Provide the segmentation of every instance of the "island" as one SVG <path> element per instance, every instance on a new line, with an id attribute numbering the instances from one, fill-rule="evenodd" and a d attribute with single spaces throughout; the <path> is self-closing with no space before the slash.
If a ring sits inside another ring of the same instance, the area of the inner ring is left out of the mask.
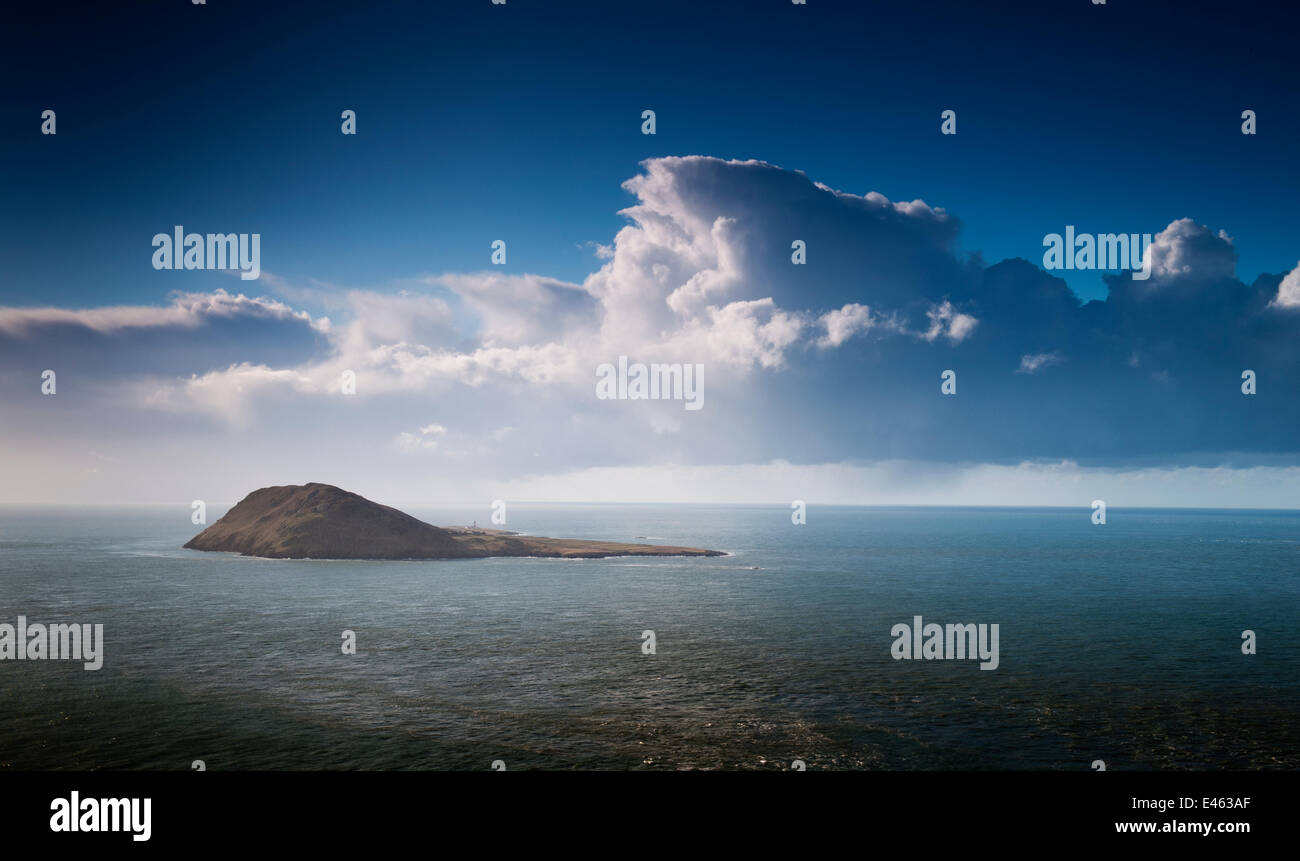
<path id="1" fill-rule="evenodd" d="M 418 560 L 505 557 L 537 557 L 591 559 L 625 556 L 725 556 L 722 551 L 686 547 L 528 536 L 503 530 L 472 527 L 440 527 L 425 523 L 405 513 L 334 486 L 315 482 L 302 485 L 272 486 L 253 491 L 218 520 L 184 545 L 189 550 L 236 552 L 246 556 L 282 559 L 359 560 Z"/>

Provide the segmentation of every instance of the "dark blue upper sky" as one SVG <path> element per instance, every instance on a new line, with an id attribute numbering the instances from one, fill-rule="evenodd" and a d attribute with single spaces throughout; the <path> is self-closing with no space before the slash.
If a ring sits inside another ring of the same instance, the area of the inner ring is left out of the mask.
<path id="1" fill-rule="evenodd" d="M 992 262 L 1017 255 L 1040 263 L 1042 236 L 1074 223 L 1081 232 L 1154 232 L 1184 216 L 1233 236 L 1243 281 L 1296 266 L 1299 120 L 1296 110 L 1295 13 L 1282 4 L 1053 0 L 1049 2 L 707 2 L 549 2 L 272 3 L 171 1 L 70 5 L 40 23 L 9 13 L 2 55 L 3 304 L 81 306 L 158 300 L 177 285 L 150 267 L 150 236 L 180 222 L 197 232 L 261 232 L 263 269 L 287 279 L 374 288 L 415 274 L 486 269 L 492 239 L 509 241 L 508 269 L 579 281 L 598 265 L 587 242 L 609 243 L 631 198 L 620 186 L 647 156 L 693 154 L 766 160 L 846 191 L 923 199 L 961 218 L 960 245 Z M 1067 282 L 1086 299 L 1105 295 L 1099 275 L 1068 273 Z M 339 113 L 357 110 L 359 135 L 341 136 Z M 939 135 L 940 111 L 958 112 L 958 135 Z M 58 135 L 39 134 L 40 112 L 57 110 Z M 1239 114 L 1257 111 L 1260 134 L 1242 136 Z M 640 113 L 657 111 L 658 135 L 642 136 Z M 211 273 L 212 286 L 249 287 Z"/>

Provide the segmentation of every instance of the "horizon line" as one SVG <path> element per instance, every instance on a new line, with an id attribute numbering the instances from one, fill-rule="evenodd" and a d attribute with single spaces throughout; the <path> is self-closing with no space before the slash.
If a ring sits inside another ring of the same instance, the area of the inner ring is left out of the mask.
<path id="1" fill-rule="evenodd" d="M 807 507 L 836 508 L 869 508 L 960 509 L 983 510 L 1009 509 L 1064 510 L 1091 510 L 1091 504 L 1066 505 L 1000 504 L 866 503 L 849 503 L 839 502 L 819 503 L 802 500 Z M 581 501 L 507 500 L 510 505 L 541 506 L 644 506 L 779 508 L 789 509 L 790 502 L 739 502 L 717 501 L 695 502 L 665 501 Z M 0 501 L 0 508 L 64 508 L 101 509 L 131 507 L 137 508 L 190 507 L 194 500 L 178 501 L 161 501 L 108 503 L 104 502 L 14 502 Z M 1191 505 L 1183 506 L 1121 505 L 1107 503 L 1107 510 L 1146 511 L 1189 511 L 1300 512 L 1300 507 L 1267 507 Z M 483 501 L 402 501 L 380 502 L 363 496 L 378 504 L 391 506 L 458 507 L 483 506 Z M 242 500 L 229 501 L 215 501 L 208 504 L 235 506 Z"/>

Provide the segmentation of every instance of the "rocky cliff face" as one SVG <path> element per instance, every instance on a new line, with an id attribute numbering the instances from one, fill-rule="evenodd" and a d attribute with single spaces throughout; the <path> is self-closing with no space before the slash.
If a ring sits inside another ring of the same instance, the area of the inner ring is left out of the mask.
<path id="1" fill-rule="evenodd" d="M 439 559 L 529 556 L 596 558 L 615 556 L 720 556 L 721 552 L 694 548 L 522 536 L 498 530 L 472 530 L 434 527 L 400 511 L 330 485 L 311 483 L 305 485 L 268 487 L 252 492 L 219 520 L 183 546 L 189 549 L 236 552 L 244 555 L 275 558 L 348 559 Z"/>

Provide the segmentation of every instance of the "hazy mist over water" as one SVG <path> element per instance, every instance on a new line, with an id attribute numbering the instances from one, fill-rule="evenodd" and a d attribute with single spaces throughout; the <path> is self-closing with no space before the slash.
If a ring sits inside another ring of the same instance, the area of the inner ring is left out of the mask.
<path id="1" fill-rule="evenodd" d="M 1087 769 L 1099 758 L 1111 769 L 1300 768 L 1300 512 L 1110 509 L 1106 526 L 1092 525 L 1089 510 L 811 507 L 802 527 L 781 506 L 510 506 L 507 528 L 539 535 L 674 544 L 727 550 L 727 558 L 516 559 L 410 562 L 273 561 L 179 549 L 197 531 L 187 507 L 84 510 L 0 507 L 0 621 L 103 623 L 104 668 L 88 673 L 79 661 L 0 661 L 0 696 L 7 714 L 0 769 L 179 769 L 201 758 L 209 769 L 487 769 L 498 758 L 510 769 L 776 769 L 802 758 L 810 769 Z M 1000 666 L 983 672 L 975 660 L 893 660 L 891 628 L 918 615 L 928 622 L 1000 624 Z M 409 513 L 435 524 L 488 523 L 483 509 L 408 508 Z M 1258 636 L 1258 655 L 1242 655 L 1241 634 L 1248 628 Z M 357 632 L 357 655 L 339 650 L 344 629 Z M 644 630 L 656 634 L 657 655 L 641 654 Z"/>

